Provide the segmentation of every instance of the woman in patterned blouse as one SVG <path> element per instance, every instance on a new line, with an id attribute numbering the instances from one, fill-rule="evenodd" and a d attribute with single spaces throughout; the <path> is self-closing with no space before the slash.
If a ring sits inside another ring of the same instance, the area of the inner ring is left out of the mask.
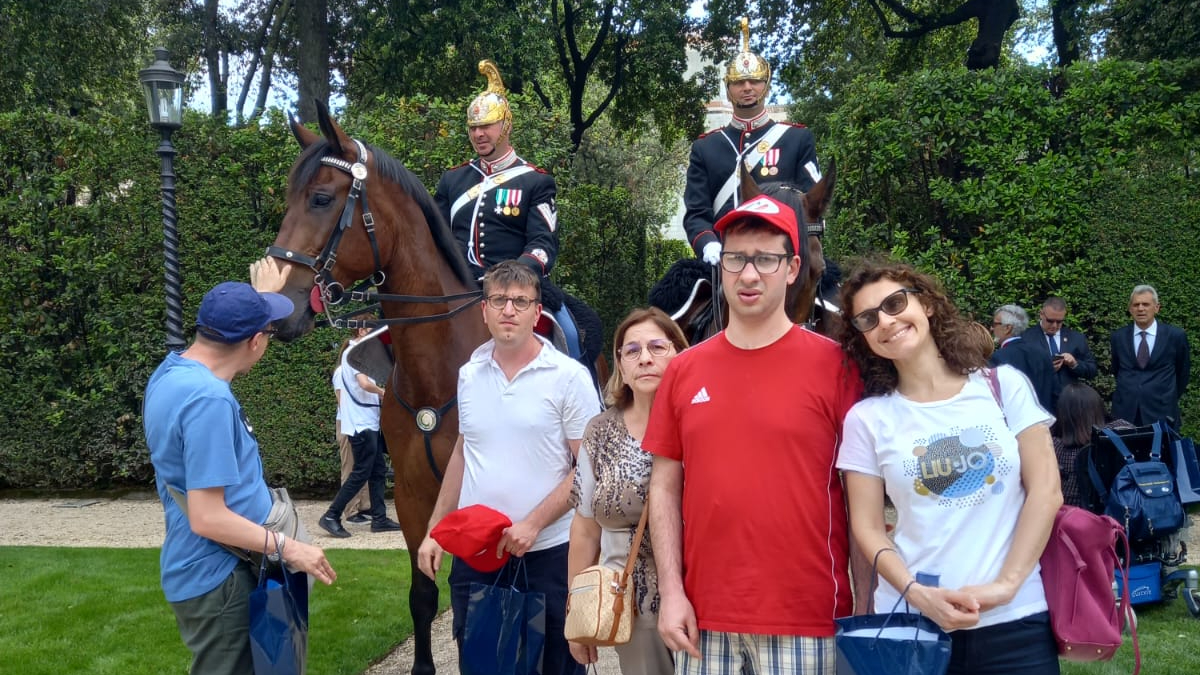
<path id="1" fill-rule="evenodd" d="M 590 565 L 601 564 L 617 569 L 624 569 L 635 530 L 645 506 L 652 460 L 640 447 L 653 399 L 668 364 L 688 343 L 677 325 L 661 309 L 649 308 L 633 310 L 618 326 L 614 340 L 614 370 L 606 389 L 607 410 L 590 421 L 580 448 L 572 498 L 577 510 L 571 525 L 568 565 L 568 579 Z M 657 632 L 658 588 L 649 532 L 644 535 L 633 573 L 637 613 L 630 642 L 616 647 L 623 675 L 668 675 L 673 672 L 673 657 Z M 573 657 L 582 664 L 595 663 L 598 648 L 571 642 L 569 646 Z"/>

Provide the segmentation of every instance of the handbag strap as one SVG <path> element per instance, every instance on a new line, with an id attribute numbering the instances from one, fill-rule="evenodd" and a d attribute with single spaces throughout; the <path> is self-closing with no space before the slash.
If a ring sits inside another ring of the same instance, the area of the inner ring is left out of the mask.
<path id="1" fill-rule="evenodd" d="M 624 570 L 623 569 L 621 584 L 623 588 L 632 573 L 637 558 L 648 520 L 649 506 L 648 496 L 643 505 L 643 509 L 630 549 Z"/>

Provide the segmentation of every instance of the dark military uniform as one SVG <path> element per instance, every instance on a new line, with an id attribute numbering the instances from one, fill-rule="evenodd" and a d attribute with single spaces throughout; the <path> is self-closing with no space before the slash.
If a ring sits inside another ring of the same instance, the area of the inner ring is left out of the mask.
<path id="1" fill-rule="evenodd" d="M 731 124 L 703 135 L 692 144 L 684 194 L 685 212 L 683 223 L 690 244 L 699 257 L 706 243 L 720 241 L 712 229 L 714 222 L 740 202 L 736 169 L 739 156 L 747 163 L 747 169 L 758 183 L 773 182 L 790 182 L 807 191 L 820 179 L 813 134 L 802 125 L 772 121 L 764 115 L 765 121 L 748 125 L 736 119 Z M 714 202 L 723 190 L 730 195 L 714 209 Z M 725 186 L 732 175 L 734 181 L 732 192 Z"/>
<path id="2" fill-rule="evenodd" d="M 469 262 L 480 276 L 489 267 L 505 260 L 517 259 L 544 276 L 551 273 L 558 251 L 556 187 L 553 177 L 513 154 L 511 160 L 502 160 L 487 173 L 488 167 L 477 158 L 443 173 L 434 197 Z"/>

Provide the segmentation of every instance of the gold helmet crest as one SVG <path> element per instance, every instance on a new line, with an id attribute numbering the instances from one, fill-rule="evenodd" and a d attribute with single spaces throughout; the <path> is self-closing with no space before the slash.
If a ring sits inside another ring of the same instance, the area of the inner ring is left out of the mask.
<path id="1" fill-rule="evenodd" d="M 761 80 L 770 83 L 771 68 L 763 58 L 749 49 L 749 22 L 747 17 L 741 17 L 742 47 L 741 51 L 728 61 L 725 77 L 726 84 L 744 80 Z"/>
<path id="2" fill-rule="evenodd" d="M 473 99 L 467 109 L 467 127 L 473 127 L 489 125 L 501 121 L 506 122 L 510 130 L 512 126 L 512 116 L 506 97 L 506 90 L 497 66 L 492 60 L 481 60 L 478 66 L 479 72 L 487 78 L 487 88 Z"/>

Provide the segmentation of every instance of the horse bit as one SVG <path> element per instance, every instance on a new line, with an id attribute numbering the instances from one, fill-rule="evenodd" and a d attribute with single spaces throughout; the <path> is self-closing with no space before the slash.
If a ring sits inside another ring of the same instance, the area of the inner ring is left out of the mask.
<path id="1" fill-rule="evenodd" d="M 360 140 L 352 139 L 357 149 L 357 162 L 351 163 L 339 157 L 325 156 L 320 159 L 321 164 L 335 168 L 351 176 L 352 181 L 342 213 L 320 254 L 316 257 L 275 245 L 266 248 L 266 254 L 286 261 L 304 264 L 315 271 L 314 283 L 320 291 L 322 303 L 330 326 L 342 328 L 374 328 L 384 325 L 426 323 L 450 319 L 474 304 L 468 301 L 482 297 L 482 291 L 436 296 L 419 296 L 382 293 L 377 290 L 387 279 L 382 267 L 373 216 L 369 208 L 366 187 L 368 175 L 366 147 Z M 371 246 L 375 270 L 372 275 L 347 291 L 341 283 L 331 277 L 337 259 L 337 250 L 346 231 L 353 226 L 353 217 L 357 201 L 362 198 L 362 223 Z M 439 408 L 429 407 L 415 408 L 401 398 L 394 387 L 390 387 L 395 399 L 412 417 L 423 435 L 427 460 L 438 482 L 444 477 L 433 458 L 431 436 L 440 426 L 441 419 L 456 403 L 457 395 Z M 434 304 L 454 302 L 468 299 L 464 304 L 442 313 L 410 317 L 379 318 L 367 320 L 345 318 L 380 309 L 380 302 L 420 304 Z M 328 310 L 349 301 L 375 303 L 368 307 L 334 316 Z"/>

